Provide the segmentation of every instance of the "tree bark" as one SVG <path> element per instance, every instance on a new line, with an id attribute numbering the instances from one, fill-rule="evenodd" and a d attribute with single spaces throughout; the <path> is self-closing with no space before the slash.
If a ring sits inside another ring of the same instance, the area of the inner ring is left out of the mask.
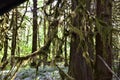
<path id="1" fill-rule="evenodd" d="M 33 36 L 32 40 L 33 38 L 32 43 L 32 52 L 36 51 L 37 49 L 37 25 L 38 27 L 37 22 L 37 0 L 33 0 Z"/>
<path id="2" fill-rule="evenodd" d="M 17 24 L 17 10 L 16 8 L 13 12 L 13 16 L 12 14 L 13 18 L 13 22 L 14 21 L 12 25 L 13 26 L 12 33 L 12 38 L 11 51 L 11 67 L 12 67 L 14 63 L 14 59 L 13 59 L 15 55 L 16 46 L 16 42 L 17 32 L 18 25 Z"/>
<path id="3" fill-rule="evenodd" d="M 4 46 L 4 53 L 3 57 L 1 61 L 2 62 L 6 61 L 7 57 L 8 47 L 8 37 L 7 33 L 5 33 L 5 37 Z"/>
<path id="4" fill-rule="evenodd" d="M 71 35 L 71 39 L 70 50 L 70 58 L 69 67 L 68 74 L 74 78 L 76 79 L 74 80 L 92 80 L 92 75 L 91 77 L 92 71 L 91 73 L 90 68 L 89 66 L 86 62 L 85 58 L 83 57 L 83 53 L 84 51 L 83 46 L 85 46 L 84 43 L 85 43 L 84 40 L 80 39 L 80 36 L 77 34 L 73 32 Z M 81 9 L 82 11 L 82 8 L 81 8 L 78 10 L 76 10 L 76 16 L 72 18 L 72 23 L 73 27 L 77 27 L 75 28 L 80 29 L 81 25 L 82 25 L 83 13 L 78 11 L 80 10 Z M 81 2 L 78 0 L 72 0 L 72 11 L 73 11 L 79 6 L 80 6 L 84 5 L 84 1 L 81 1 Z M 82 5 L 80 4 L 83 3 Z"/>
<path id="5" fill-rule="evenodd" d="M 37 0 L 33 0 L 33 30 L 32 43 L 32 53 L 36 51 L 37 49 L 37 32 L 38 28 L 37 21 Z M 32 61 L 31 66 L 35 66 L 34 67 L 36 66 L 35 57 L 33 59 L 33 63 Z"/>
<path id="6" fill-rule="evenodd" d="M 2 58 L 1 62 L 5 62 L 7 60 L 8 52 L 8 32 L 3 33 L 5 34 L 4 37 L 5 38 L 4 43 L 4 54 Z M 4 18 L 6 19 L 5 21 L 5 25 L 6 23 L 8 24 L 9 19 L 9 15 L 6 14 Z M 8 26 L 4 25 L 5 26 L 7 27 Z"/>
<path id="7" fill-rule="evenodd" d="M 112 65 L 112 54 L 111 47 L 112 49 L 111 42 L 112 42 L 111 37 L 112 36 L 111 33 L 111 25 L 112 27 L 111 22 L 111 18 L 112 14 L 111 16 L 112 10 L 112 0 L 97 0 L 97 10 L 96 8 L 97 19 L 102 20 L 104 22 L 105 22 L 106 25 L 97 26 L 102 28 L 102 31 L 97 33 L 96 38 L 96 55 L 95 70 L 95 80 L 112 80 L 112 75 L 108 69 L 107 69 L 103 63 L 99 58 L 98 55 L 102 57 L 107 63 L 109 66 L 110 68 Z M 98 27 L 97 30 L 98 31 L 99 31 Z"/>

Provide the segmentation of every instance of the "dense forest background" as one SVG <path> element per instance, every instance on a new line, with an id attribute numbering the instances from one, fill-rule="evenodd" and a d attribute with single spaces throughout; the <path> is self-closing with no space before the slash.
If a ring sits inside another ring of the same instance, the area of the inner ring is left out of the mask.
<path id="1" fill-rule="evenodd" d="M 22 69 L 27 69 L 31 68 L 35 69 L 35 73 L 30 75 L 36 74 L 35 78 L 27 80 L 43 80 L 37 76 L 43 69 L 51 67 L 53 71 L 57 69 L 59 73 L 60 78 L 56 79 L 42 79 L 45 80 L 120 80 L 120 0 L 29 0 L 24 3 L 1 16 L 0 17 L 0 70 L 0 74 L 1 80 L 15 80 L 16 74 L 20 71 L 25 71 Z M 17 79 L 20 80 L 26 80 L 24 79 Z M 5 74 L 4 71 L 8 71 Z M 49 70 L 45 70 L 46 72 Z M 30 73 L 29 72 L 24 74 Z"/>

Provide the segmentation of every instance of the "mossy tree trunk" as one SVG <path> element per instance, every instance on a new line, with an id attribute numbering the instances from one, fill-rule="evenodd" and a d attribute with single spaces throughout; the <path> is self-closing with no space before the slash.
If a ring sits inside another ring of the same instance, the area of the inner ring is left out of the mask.
<path id="1" fill-rule="evenodd" d="M 73 32 L 72 31 L 71 37 L 70 52 L 70 57 L 69 68 L 69 72 L 68 70 L 69 75 L 73 77 L 74 78 L 76 79 L 74 80 L 92 80 L 92 72 L 89 70 L 91 70 L 89 66 L 86 61 L 87 60 L 83 57 L 83 53 L 88 51 L 85 50 L 86 43 L 85 42 L 85 37 L 83 36 L 83 38 L 79 35 Z M 77 30 L 78 29 L 82 36 L 83 34 L 84 35 L 83 30 L 85 27 L 83 26 L 86 26 L 82 24 L 84 24 L 83 19 L 85 19 L 84 11 L 86 10 L 83 9 L 83 5 L 84 5 L 87 3 L 83 0 L 82 1 L 76 0 L 72 0 L 72 10 L 74 13 L 74 10 L 76 15 L 72 18 L 72 25 L 74 29 L 74 26 Z M 80 32 L 81 31 L 83 32 Z"/>
<path id="2" fill-rule="evenodd" d="M 13 16 L 12 21 L 13 19 L 12 28 L 12 37 L 11 50 L 11 68 L 13 66 L 15 62 L 14 63 L 14 59 L 16 48 L 16 43 L 17 39 L 16 41 L 17 36 L 18 32 L 17 34 L 18 27 L 17 22 L 18 21 L 17 18 L 18 16 L 17 11 L 18 13 L 17 9 L 14 9 L 13 12 L 12 18 Z"/>
<path id="3" fill-rule="evenodd" d="M 102 57 L 106 62 L 109 66 L 110 68 L 112 65 L 112 54 L 111 47 L 112 49 L 111 42 L 111 35 L 112 37 L 111 32 L 111 25 L 112 27 L 111 22 L 111 18 L 112 14 L 111 16 L 112 10 L 112 0 L 97 0 L 97 10 L 96 8 L 97 19 L 99 20 L 100 26 L 96 25 L 97 29 L 96 27 L 97 32 L 96 39 L 96 55 L 95 70 L 95 80 L 112 80 L 112 75 L 105 65 L 104 63 L 103 65 L 103 63 L 98 56 L 98 55 Z M 103 23 L 100 23 L 101 22 Z M 99 30 L 100 29 L 102 30 Z"/>

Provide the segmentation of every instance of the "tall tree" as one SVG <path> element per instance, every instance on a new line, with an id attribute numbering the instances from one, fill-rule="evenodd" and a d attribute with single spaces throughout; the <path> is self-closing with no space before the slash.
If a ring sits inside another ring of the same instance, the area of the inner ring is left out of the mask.
<path id="1" fill-rule="evenodd" d="M 84 38 L 84 36 L 82 37 L 78 34 L 74 32 L 72 32 L 71 37 L 70 52 L 70 57 L 69 70 L 68 72 L 71 77 L 72 75 L 72 77 L 76 79 L 74 80 L 92 80 L 92 76 L 90 75 L 93 73 L 88 71 L 90 68 L 87 63 L 85 58 L 83 57 L 83 53 L 86 53 L 87 52 L 85 48 L 86 44 Z M 78 1 L 80 0 L 72 0 L 72 11 L 76 14 L 72 19 L 72 26 L 73 26 L 72 30 L 77 29 L 74 31 L 78 30 L 78 33 L 82 34 L 80 35 L 85 35 L 83 34 L 84 30 L 83 32 L 84 27 L 82 26 L 85 26 L 83 21 L 85 18 L 85 17 L 84 13 L 87 12 L 83 9 L 83 5 L 87 4 L 86 3 L 84 0 Z"/>
<path id="2" fill-rule="evenodd" d="M 8 32 L 4 32 L 4 38 L 5 36 L 4 43 L 4 53 L 3 57 L 1 61 L 2 62 L 6 61 L 8 54 Z M 8 23 L 9 19 L 9 15 L 6 14 L 4 18 L 5 18 L 5 23 L 9 24 Z M 7 29 L 8 26 L 5 24 L 4 25 Z"/>
<path id="3" fill-rule="evenodd" d="M 7 33 L 5 33 L 5 37 L 4 46 L 4 53 L 3 57 L 1 61 L 2 62 L 6 61 L 7 57 L 8 53 L 7 55 L 8 51 L 8 37 Z"/>
<path id="4" fill-rule="evenodd" d="M 33 52 L 37 50 L 37 31 L 38 33 L 37 29 L 38 31 L 37 18 L 37 0 L 33 0 L 33 30 L 32 43 L 32 52 Z M 33 61 L 31 65 L 33 65 L 34 67 L 35 63 L 35 58 L 33 58 Z"/>
<path id="5" fill-rule="evenodd" d="M 18 21 L 17 18 L 17 9 L 14 9 L 13 12 L 12 18 L 13 16 L 12 21 L 14 22 L 11 23 L 12 27 L 12 38 L 11 51 L 11 68 L 13 66 L 14 62 L 14 61 L 13 57 L 15 56 L 16 44 L 16 40 L 18 27 L 17 22 Z"/>
<path id="6" fill-rule="evenodd" d="M 112 75 L 105 65 L 100 59 L 99 56 L 100 56 L 106 61 L 110 68 L 112 65 L 112 54 L 111 47 L 112 49 L 111 42 L 111 28 L 112 24 L 111 26 L 112 7 L 112 0 L 97 0 L 97 10 L 96 8 L 97 19 L 99 23 L 99 25 L 96 24 L 97 35 L 96 36 L 96 55 L 95 70 L 95 80 L 110 80 L 112 79 Z"/>
<path id="7" fill-rule="evenodd" d="M 38 27 L 37 22 L 37 0 L 33 0 L 33 36 L 32 40 L 33 38 L 32 43 L 32 52 L 36 51 L 37 49 L 37 25 Z"/>

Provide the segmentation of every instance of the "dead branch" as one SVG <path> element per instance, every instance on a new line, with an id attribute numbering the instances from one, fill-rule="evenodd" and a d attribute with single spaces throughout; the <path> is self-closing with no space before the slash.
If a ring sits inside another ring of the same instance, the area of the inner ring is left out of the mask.
<path id="1" fill-rule="evenodd" d="M 98 57 L 103 63 L 110 72 L 119 80 L 120 80 L 120 79 L 115 73 L 109 66 L 101 56 L 97 55 Z"/>

